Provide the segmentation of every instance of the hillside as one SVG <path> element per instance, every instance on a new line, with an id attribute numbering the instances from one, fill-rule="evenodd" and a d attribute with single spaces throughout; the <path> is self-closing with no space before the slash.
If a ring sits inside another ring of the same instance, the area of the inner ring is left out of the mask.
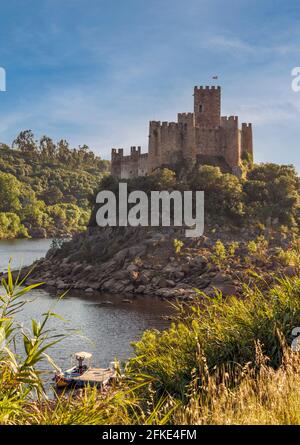
<path id="1" fill-rule="evenodd" d="M 207 196 L 206 228 L 204 237 L 188 239 L 182 236 L 182 231 L 173 227 L 157 228 L 138 227 L 100 228 L 95 225 L 93 211 L 88 231 L 74 236 L 72 240 L 50 250 L 46 258 L 38 261 L 27 282 L 29 290 L 43 282 L 62 290 L 73 288 L 90 293 L 97 292 L 116 293 L 126 303 L 132 302 L 137 294 L 177 300 L 173 305 L 177 310 L 168 329 L 161 332 L 153 329 L 145 331 L 141 339 L 134 343 L 134 354 L 118 373 L 116 380 L 107 392 L 99 394 L 91 389 L 74 396 L 34 404 L 34 416 L 20 385 L 17 401 L 24 410 L 5 410 L 1 422 L 27 423 L 150 424 L 192 425 L 197 424 L 299 424 L 299 354 L 294 354 L 300 338 L 292 333 L 300 323 L 300 298 L 299 179 L 293 167 L 268 164 L 254 166 L 246 177 L 239 179 L 208 166 L 196 170 L 186 178 L 178 178 L 169 170 L 163 170 L 150 177 L 128 180 L 129 190 L 142 188 L 149 192 L 153 187 L 170 189 L 202 184 Z M 108 175 L 101 182 L 100 189 L 115 189 L 117 182 Z M 15 375 L 3 373 L 5 389 L 15 388 Z M 14 288 L 4 301 L 14 305 Z M 32 382 L 39 388 L 39 374 L 32 374 Z M 36 343 L 40 347 L 43 336 L 39 330 Z M 3 278 L 13 283 L 9 271 Z M 21 275 L 26 275 L 30 268 L 24 268 Z M 29 347 L 25 350 L 28 356 L 33 353 Z M 23 371 L 30 362 L 18 367 Z"/>
<path id="2" fill-rule="evenodd" d="M 33 331 L 34 342 L 26 342 L 26 361 L 16 368 L 21 370 L 18 380 L 27 384 L 19 386 L 15 401 L 22 409 L 5 411 L 0 420 L 4 423 L 32 423 L 169 424 L 299 424 L 299 393 L 296 382 L 299 377 L 299 355 L 289 348 L 300 340 L 291 334 L 300 322 L 300 300 L 299 179 L 293 167 L 268 164 L 254 166 L 244 178 L 239 179 L 230 174 L 222 174 L 217 167 L 206 166 L 194 169 L 187 177 L 176 177 L 175 173 L 165 169 L 145 178 L 127 180 L 129 190 L 177 189 L 202 188 L 206 191 L 206 221 L 205 236 L 187 239 L 178 227 L 98 227 L 95 223 L 95 206 L 87 230 L 58 247 L 50 249 L 45 258 L 35 262 L 29 278 L 27 274 L 32 267 L 22 269 L 29 290 L 41 283 L 56 287 L 61 292 L 74 288 L 93 296 L 115 292 L 126 303 L 132 302 L 137 295 L 146 295 L 172 301 L 177 309 L 169 329 L 162 331 L 148 329 L 134 345 L 134 355 L 124 366 L 110 389 L 100 394 L 90 389 L 79 395 L 47 401 L 40 389 L 41 403 L 34 404 L 34 414 L 23 387 L 41 388 L 40 375 L 31 367 L 32 380 L 28 382 L 26 371 L 36 357 L 37 362 L 41 361 L 39 350 L 32 351 L 27 343 L 45 349 L 43 339 L 52 346 L 47 333 Z M 3 385 L 11 402 L 11 389 L 16 390 L 16 374 L 1 372 Z M 116 190 L 118 182 L 110 176 L 105 176 L 97 190 Z M 19 293 L 7 284 L 8 291 L 4 307 L 14 304 Z M 1 277 L 13 283 L 9 272 Z"/>
<path id="3" fill-rule="evenodd" d="M 181 227 L 98 227 L 95 221 L 96 204 L 89 223 L 89 230 L 74 237 L 59 248 L 50 250 L 45 258 L 36 263 L 32 279 L 63 289 L 70 288 L 118 293 L 155 295 L 168 298 L 179 297 L 185 298 L 193 295 L 195 286 L 211 294 L 216 287 L 227 293 L 241 293 L 241 287 L 247 280 L 248 271 L 250 264 L 257 274 L 275 272 L 279 273 L 283 268 L 291 265 L 288 260 L 284 266 L 281 261 L 282 250 L 287 249 L 294 240 L 298 239 L 300 190 L 298 176 L 293 166 L 282 166 L 273 164 L 255 165 L 248 173 L 247 177 L 239 179 L 231 174 L 222 174 L 218 168 L 210 166 L 203 166 L 194 170 L 185 177 L 177 177 L 173 171 L 164 169 L 150 176 L 128 180 L 128 191 L 143 190 L 148 193 L 152 190 L 205 190 L 205 236 L 194 238 L 186 238 Z M 118 191 L 118 181 L 110 176 L 106 176 L 101 183 L 99 189 Z M 225 271 L 223 266 L 229 266 L 233 260 L 231 271 Z M 257 253 L 261 254 L 262 258 L 257 259 Z"/>
<path id="4" fill-rule="evenodd" d="M 0 239 L 23 237 L 56 237 L 65 236 L 85 229 L 90 216 L 90 200 L 93 195 L 103 176 L 109 169 L 109 162 L 98 157 L 86 146 L 75 149 L 70 148 L 68 142 L 64 140 L 54 143 L 49 137 L 45 136 L 36 141 L 32 132 L 28 130 L 20 133 L 11 146 L 0 144 Z"/>

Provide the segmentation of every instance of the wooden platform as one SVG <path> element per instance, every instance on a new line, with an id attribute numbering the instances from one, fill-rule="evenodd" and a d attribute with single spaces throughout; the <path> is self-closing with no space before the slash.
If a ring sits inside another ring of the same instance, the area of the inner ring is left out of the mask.
<path id="1" fill-rule="evenodd" d="M 88 370 L 81 375 L 73 378 L 75 384 L 81 385 L 82 383 L 82 386 L 88 385 L 95 386 L 102 386 L 107 384 L 110 379 L 110 378 L 114 377 L 115 373 L 114 371 L 110 369 L 100 368 L 89 368 Z"/>

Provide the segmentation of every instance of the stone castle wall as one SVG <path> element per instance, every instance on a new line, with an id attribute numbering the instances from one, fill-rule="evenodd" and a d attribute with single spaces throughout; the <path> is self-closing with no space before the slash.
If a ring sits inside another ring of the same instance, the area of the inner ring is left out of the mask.
<path id="1" fill-rule="evenodd" d="M 141 147 L 131 147 L 131 152 L 129 156 L 124 156 L 123 149 L 112 149 L 112 166 L 111 171 L 112 175 L 122 179 L 149 174 L 154 170 L 161 167 L 170 167 L 174 166 L 183 159 L 194 162 L 198 159 L 209 159 L 218 158 L 226 171 L 232 171 L 235 175 L 239 172 L 242 159 L 248 154 L 253 159 L 253 146 L 252 125 L 243 123 L 240 130 L 238 116 L 221 117 L 221 87 L 194 87 L 194 113 L 179 113 L 177 122 L 169 122 L 151 121 L 149 127 L 149 140 L 148 153 L 141 153 Z"/>
<path id="2" fill-rule="evenodd" d="M 124 156 L 124 149 L 112 149 L 112 162 L 111 173 L 112 175 L 121 179 L 127 179 L 133 177 L 139 176 L 143 176 L 147 175 L 148 171 L 148 153 L 141 153 L 141 147 L 131 147 L 131 152 L 129 156 Z"/>

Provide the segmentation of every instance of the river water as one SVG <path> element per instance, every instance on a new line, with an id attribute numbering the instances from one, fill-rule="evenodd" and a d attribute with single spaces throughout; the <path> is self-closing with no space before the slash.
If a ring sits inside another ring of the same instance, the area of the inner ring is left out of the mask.
<path id="1" fill-rule="evenodd" d="M 139 297 L 132 299 L 131 303 L 123 301 L 127 296 L 121 295 L 96 294 L 91 295 L 81 291 L 71 291 L 63 299 L 59 300 L 57 292 L 42 288 L 32 291 L 29 296 L 31 301 L 17 317 L 24 325 L 29 327 L 32 318 L 40 319 L 42 314 L 52 307 L 54 311 L 64 318 L 64 322 L 55 318 L 51 320 L 50 325 L 51 329 L 60 333 L 69 333 L 69 337 L 53 347 L 50 354 L 62 369 L 70 366 L 72 353 L 84 350 L 93 353 L 93 362 L 95 366 L 107 367 L 111 361 L 116 358 L 122 361 L 130 357 L 133 352 L 131 342 L 139 339 L 144 330 L 154 328 L 161 330 L 169 325 L 167 317 L 172 311 L 169 304 L 154 297 Z M 0 271 L 6 270 L 8 261 L 12 257 L 12 267 L 16 269 L 22 265 L 28 265 L 37 259 L 43 257 L 51 244 L 51 240 L 15 240 L 11 241 L 0 241 Z"/>

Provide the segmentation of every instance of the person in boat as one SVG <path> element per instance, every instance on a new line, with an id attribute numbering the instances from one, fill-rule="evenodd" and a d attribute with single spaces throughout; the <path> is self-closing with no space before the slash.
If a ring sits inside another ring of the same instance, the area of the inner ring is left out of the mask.
<path id="1" fill-rule="evenodd" d="M 82 374 L 84 371 L 84 367 L 83 363 L 84 359 L 80 357 L 78 359 L 78 370 L 79 374 Z M 85 367 L 86 369 L 86 366 Z"/>
<path id="2" fill-rule="evenodd" d="M 84 362 L 86 360 L 90 360 L 92 356 L 92 354 L 84 352 L 80 352 L 75 354 L 75 357 L 78 363 L 77 369 L 79 374 L 81 375 L 82 374 L 86 371 L 87 371 L 88 367 Z"/>

